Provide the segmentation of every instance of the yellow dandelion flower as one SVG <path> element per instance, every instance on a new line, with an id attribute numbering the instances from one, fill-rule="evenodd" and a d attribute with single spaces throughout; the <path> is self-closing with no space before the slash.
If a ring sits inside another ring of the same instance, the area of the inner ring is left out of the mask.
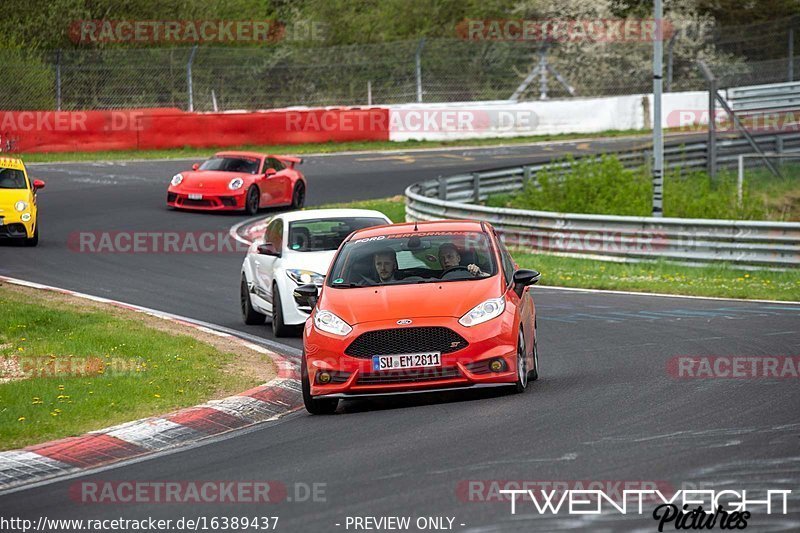
<path id="1" fill-rule="evenodd" d="M 18 421 L 21 422 L 26 420 L 27 419 L 23 416 L 22 416 L 18 418 Z"/>

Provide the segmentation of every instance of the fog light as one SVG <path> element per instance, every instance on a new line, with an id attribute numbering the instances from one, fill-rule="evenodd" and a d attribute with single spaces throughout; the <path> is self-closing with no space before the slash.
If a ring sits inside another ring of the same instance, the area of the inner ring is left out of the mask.
<path id="1" fill-rule="evenodd" d="M 491 371 L 497 373 L 505 370 L 506 366 L 504 359 L 495 359 L 490 362 L 489 367 Z"/>
<path id="2" fill-rule="evenodd" d="M 327 372 L 323 371 L 324 372 L 319 372 L 317 375 L 317 381 L 321 384 L 326 384 L 330 382 L 331 380 L 331 374 Z"/>
<path id="3" fill-rule="evenodd" d="M 27 222 L 31 220 L 31 214 L 29 213 L 25 213 L 21 215 L 21 219 L 23 222 Z"/>

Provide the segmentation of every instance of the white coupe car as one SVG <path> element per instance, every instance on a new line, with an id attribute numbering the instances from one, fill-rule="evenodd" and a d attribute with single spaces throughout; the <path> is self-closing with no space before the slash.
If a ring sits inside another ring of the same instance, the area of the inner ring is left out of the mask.
<path id="1" fill-rule="evenodd" d="M 243 319 L 246 324 L 263 324 L 267 317 L 271 317 L 273 335 L 277 337 L 288 336 L 300 330 L 297 326 L 304 324 L 311 310 L 297 305 L 292 295 L 295 288 L 300 285 L 313 283 L 321 287 L 330 264 L 340 244 L 349 234 L 358 229 L 393 223 L 380 211 L 355 209 L 319 209 L 278 214 L 269 221 L 263 238 L 251 244 L 242 266 L 240 290 Z"/>

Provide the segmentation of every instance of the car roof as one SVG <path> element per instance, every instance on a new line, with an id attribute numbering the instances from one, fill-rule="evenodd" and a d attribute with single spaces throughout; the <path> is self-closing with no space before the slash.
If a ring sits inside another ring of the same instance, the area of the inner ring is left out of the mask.
<path id="1" fill-rule="evenodd" d="M 439 220 L 415 223 L 411 222 L 399 223 L 388 226 L 382 226 L 366 228 L 354 232 L 353 238 L 364 238 L 374 236 L 399 234 L 413 232 L 416 224 L 419 232 L 435 232 L 439 231 L 444 232 L 483 232 L 483 222 L 474 220 Z"/>
<path id="2" fill-rule="evenodd" d="M 25 170 L 24 164 L 22 160 L 18 158 L 4 157 L 0 157 L 0 168 L 5 168 L 19 170 Z"/>
<path id="3" fill-rule="evenodd" d="M 357 209 L 311 209 L 313 210 L 294 211 L 278 214 L 273 218 L 280 218 L 287 222 L 324 218 L 351 217 L 376 217 L 389 218 L 384 214 L 377 210 Z"/>
<path id="4" fill-rule="evenodd" d="M 267 157 L 267 154 L 258 152 L 244 151 L 221 151 L 214 154 L 214 156 L 241 156 L 255 158 L 260 158 Z"/>

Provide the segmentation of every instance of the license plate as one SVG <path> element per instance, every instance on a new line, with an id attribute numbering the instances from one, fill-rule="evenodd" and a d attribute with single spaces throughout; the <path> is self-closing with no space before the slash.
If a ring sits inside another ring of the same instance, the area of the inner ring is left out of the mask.
<path id="1" fill-rule="evenodd" d="M 441 352 L 429 352 L 427 353 L 406 354 L 392 355 L 379 355 L 373 356 L 373 370 L 378 371 L 400 369 L 420 368 L 427 367 L 437 367 L 441 366 Z"/>
<path id="2" fill-rule="evenodd" d="M 190 193 L 187 197 L 191 200 L 201 200 L 203 199 L 203 195 L 202 194 L 194 193 Z"/>

